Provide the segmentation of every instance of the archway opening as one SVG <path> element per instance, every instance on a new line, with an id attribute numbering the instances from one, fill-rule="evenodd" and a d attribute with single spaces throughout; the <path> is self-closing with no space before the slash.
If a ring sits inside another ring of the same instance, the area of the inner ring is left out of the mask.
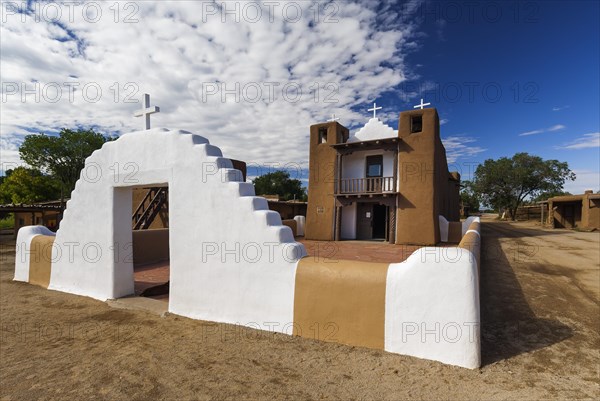
<path id="1" fill-rule="evenodd" d="M 131 217 L 134 288 L 135 295 L 146 297 L 168 302 L 169 298 L 170 270 L 169 221 L 168 184 L 137 187 L 132 189 L 132 213 Z"/>

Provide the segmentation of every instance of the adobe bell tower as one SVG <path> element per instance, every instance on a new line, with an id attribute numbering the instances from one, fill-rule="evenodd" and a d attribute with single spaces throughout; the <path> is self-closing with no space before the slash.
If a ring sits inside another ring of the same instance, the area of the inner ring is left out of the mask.
<path id="1" fill-rule="evenodd" d="M 350 130 L 335 121 L 310 126 L 309 176 L 305 239 L 329 241 L 334 240 L 335 234 L 334 229 L 336 208 L 334 195 L 336 174 L 338 170 L 337 161 L 337 152 L 331 145 L 347 142 Z"/>

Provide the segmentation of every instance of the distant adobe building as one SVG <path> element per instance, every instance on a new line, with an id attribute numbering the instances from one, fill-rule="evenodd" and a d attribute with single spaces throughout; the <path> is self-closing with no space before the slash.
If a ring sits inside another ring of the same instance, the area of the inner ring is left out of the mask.
<path id="1" fill-rule="evenodd" d="M 584 194 L 578 195 L 559 196 L 548 199 L 548 224 L 553 228 L 570 228 L 593 229 L 600 229 L 600 194 L 594 194 L 592 190 L 587 190 Z"/>
<path id="2" fill-rule="evenodd" d="M 409 244 L 432 245 L 440 242 L 439 215 L 450 221 L 458 221 L 460 210 L 460 175 L 456 172 L 449 172 L 446 157 L 446 152 L 440 138 L 439 118 L 435 108 L 400 112 L 398 133 L 374 116 L 352 137 L 347 128 L 334 121 L 310 126 L 310 169 L 306 223 L 306 238 L 312 240 L 378 239 L 397 244 Z"/>

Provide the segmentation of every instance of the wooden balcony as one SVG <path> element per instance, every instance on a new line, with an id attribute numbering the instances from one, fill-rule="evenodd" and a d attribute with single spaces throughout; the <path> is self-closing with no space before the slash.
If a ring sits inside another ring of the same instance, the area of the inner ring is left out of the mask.
<path id="1" fill-rule="evenodd" d="M 335 190 L 335 195 L 364 195 L 362 194 L 370 195 L 375 194 L 396 193 L 397 191 L 395 177 L 372 177 L 370 178 L 351 178 L 341 179 L 336 181 Z"/>

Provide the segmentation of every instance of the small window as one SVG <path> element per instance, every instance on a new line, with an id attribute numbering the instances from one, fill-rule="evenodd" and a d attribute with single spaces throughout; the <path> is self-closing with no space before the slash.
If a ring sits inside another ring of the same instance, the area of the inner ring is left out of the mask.
<path id="1" fill-rule="evenodd" d="M 19 218 L 18 220 L 19 222 L 19 226 L 24 226 L 25 223 L 23 218 Z"/>
<path id="2" fill-rule="evenodd" d="M 327 143 L 327 128 L 325 127 L 323 127 L 318 129 L 318 143 L 320 144 Z"/>
<path id="3" fill-rule="evenodd" d="M 366 161 L 366 177 L 382 177 L 383 173 L 383 155 L 376 155 L 374 156 L 367 156 Z"/>
<path id="4" fill-rule="evenodd" d="M 411 117 L 411 133 L 417 133 L 422 131 L 422 115 L 416 115 Z"/>

